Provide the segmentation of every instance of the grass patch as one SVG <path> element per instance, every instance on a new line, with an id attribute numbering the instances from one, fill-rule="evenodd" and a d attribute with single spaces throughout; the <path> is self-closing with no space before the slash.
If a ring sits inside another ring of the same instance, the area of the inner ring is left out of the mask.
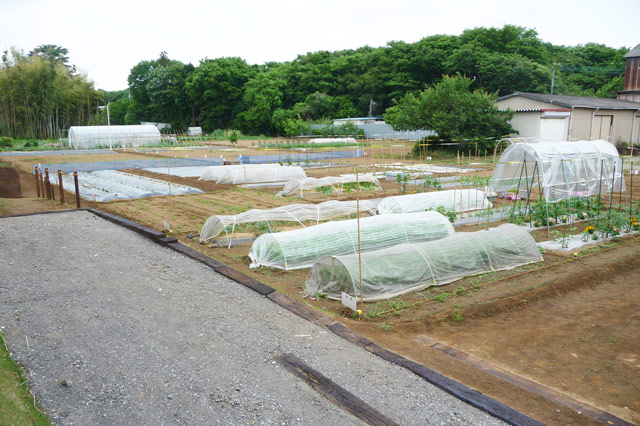
<path id="1" fill-rule="evenodd" d="M 47 416 L 38 411 L 35 405 L 33 398 L 30 394 L 25 384 L 26 380 L 22 369 L 11 357 L 5 346 L 3 334 L 0 334 L 0 423 L 10 425 L 52 425 Z"/>

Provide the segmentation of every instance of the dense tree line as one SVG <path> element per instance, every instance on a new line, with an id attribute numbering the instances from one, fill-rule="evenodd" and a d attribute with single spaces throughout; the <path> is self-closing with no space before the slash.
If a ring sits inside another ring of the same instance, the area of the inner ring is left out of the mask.
<path id="1" fill-rule="evenodd" d="M 68 65 L 67 49 L 53 45 L 44 45 L 36 48 L 27 55 L 14 50 L 3 52 L 0 68 L 0 135 L 18 138 L 34 138 L 43 139 L 60 137 L 60 129 L 68 129 L 71 125 L 87 123 L 97 110 L 97 104 L 102 101 L 102 94 L 94 89 L 93 83 L 83 75 L 76 74 L 75 67 Z"/>
<path id="2" fill-rule="evenodd" d="M 238 57 L 204 59 L 196 66 L 169 59 L 164 51 L 158 59 L 142 61 L 131 69 L 127 90 L 101 93 L 111 104 L 111 124 L 136 124 L 142 121 L 168 122 L 176 129 L 200 125 L 207 132 L 217 129 L 237 128 L 247 133 L 275 135 L 296 134 L 309 121 L 351 116 L 380 115 L 407 96 L 418 96 L 427 88 L 443 80 L 443 76 L 459 74 L 471 80 L 469 91 L 478 90 L 499 96 L 518 91 L 549 93 L 554 73 L 554 93 L 590 96 L 615 96 L 613 91 L 622 89 L 625 49 L 614 49 L 598 43 L 572 47 L 556 46 L 542 41 L 534 30 L 508 25 L 501 28 L 477 28 L 464 31 L 461 35 L 438 35 L 427 37 L 415 43 L 393 41 L 382 47 L 374 48 L 365 46 L 355 50 L 321 51 L 299 55 L 294 61 L 253 65 Z M 92 123 L 107 123 L 104 111 L 92 119 Z"/>
<path id="3" fill-rule="evenodd" d="M 501 96 L 517 91 L 549 93 L 554 73 L 554 93 L 590 96 L 615 96 L 613 91 L 622 89 L 625 49 L 615 49 L 599 44 L 571 47 L 557 46 L 541 41 L 535 30 L 507 25 L 502 28 L 477 28 L 464 31 L 460 36 L 438 35 L 425 38 L 415 43 L 395 41 L 379 48 L 363 47 L 358 49 L 332 52 L 322 51 L 300 55 L 291 62 L 250 65 L 240 58 L 204 59 L 197 67 L 168 59 L 163 52 L 158 60 L 141 62 L 133 68 L 129 77 L 129 99 L 122 122 L 155 121 L 169 122 L 175 127 L 198 125 L 209 131 L 218 128 L 238 128 L 248 133 L 281 134 L 293 133 L 300 129 L 300 121 L 374 114 L 379 115 L 408 95 L 417 95 L 427 87 L 442 80 L 444 75 L 460 74 L 472 80 L 469 90 L 481 89 L 485 92 Z"/>

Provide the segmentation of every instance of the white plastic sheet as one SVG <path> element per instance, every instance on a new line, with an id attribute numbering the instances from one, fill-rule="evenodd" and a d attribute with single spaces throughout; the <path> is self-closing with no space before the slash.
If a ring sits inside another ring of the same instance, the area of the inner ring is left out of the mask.
<path id="1" fill-rule="evenodd" d="M 281 221 L 297 222 L 303 226 L 317 224 L 323 221 L 357 213 L 357 201 L 343 201 L 331 200 L 318 204 L 292 204 L 270 209 L 252 209 L 236 215 L 226 215 L 212 216 L 208 218 L 202 228 L 199 241 L 203 243 L 218 236 L 229 226 L 233 227 L 232 232 L 238 224 L 258 222 Z M 370 201 L 362 200 L 359 204 L 360 212 L 376 215 L 376 206 Z"/>
<path id="2" fill-rule="evenodd" d="M 622 164 L 615 147 L 607 141 L 598 140 L 596 141 L 520 143 L 511 144 L 501 156 L 487 188 L 487 192 L 512 192 L 518 189 L 541 189 L 547 202 L 561 201 L 573 197 L 581 197 L 602 194 L 624 190 L 624 178 L 621 172 Z"/>
<path id="3" fill-rule="evenodd" d="M 318 144 L 339 143 L 355 143 L 357 142 L 355 138 L 351 137 L 346 137 L 344 138 L 313 138 L 309 140 L 310 145 L 311 144 Z"/>
<path id="4" fill-rule="evenodd" d="M 442 285 L 472 275 L 492 271 L 504 270 L 530 263 L 541 261 L 542 257 L 534 240 L 524 228 L 511 224 L 506 224 L 493 229 L 475 232 L 460 232 L 435 241 L 404 244 L 362 254 L 362 284 L 364 300 L 371 301 L 386 299 L 432 286 Z M 358 254 L 326 256 L 314 264 L 309 277 L 305 284 L 304 295 L 312 297 L 322 295 L 339 301 L 342 291 L 360 298 L 360 278 Z"/>
<path id="5" fill-rule="evenodd" d="M 200 180 L 215 180 L 217 184 L 247 184 L 262 183 L 285 182 L 291 179 L 299 179 L 306 178 L 306 174 L 302 168 L 298 166 L 285 166 L 266 164 L 258 165 L 244 165 L 222 166 L 212 166 L 212 168 L 206 170 L 200 178 Z"/>
<path id="6" fill-rule="evenodd" d="M 160 180 L 130 174 L 111 170 L 103 170 L 90 173 L 78 172 L 80 196 L 85 199 L 93 201 L 104 202 L 116 199 L 133 199 L 157 196 L 192 194 L 199 194 L 204 192 L 199 189 L 185 185 L 175 184 Z M 75 193 L 74 181 L 72 175 L 63 175 L 63 184 L 65 190 Z M 51 179 L 52 184 L 58 184 L 57 179 Z"/>
<path id="7" fill-rule="evenodd" d="M 249 254 L 252 261 L 250 268 L 265 266 L 288 270 L 312 267 L 314 262 L 325 256 L 340 255 L 358 252 L 358 223 L 354 220 L 328 222 L 318 225 L 286 232 L 263 234 L 254 241 Z M 443 238 L 455 231 L 446 217 L 436 212 L 425 212 L 391 215 L 380 215 L 360 219 L 360 246 L 362 252 L 380 249 L 402 243 L 424 241 Z"/>
<path id="8" fill-rule="evenodd" d="M 285 184 L 284 189 L 275 195 L 286 196 L 293 195 L 299 193 L 301 197 L 304 191 L 309 191 L 318 188 L 327 186 L 331 187 L 334 192 L 339 193 L 343 193 L 344 184 L 350 183 L 354 183 L 357 181 L 355 174 L 350 174 L 337 177 L 332 176 L 317 178 L 308 177 L 303 179 L 294 179 L 290 180 Z M 361 184 L 365 182 L 374 184 L 378 189 L 382 189 L 378 180 L 374 175 L 369 173 L 370 174 L 359 174 L 358 179 Z"/>
<path id="9" fill-rule="evenodd" d="M 490 208 L 493 205 L 487 200 L 484 192 L 479 190 L 462 188 L 464 189 L 428 192 L 405 195 L 386 197 L 378 204 L 378 214 L 397 213 L 405 213 L 423 211 L 436 208 L 442 206 L 447 210 L 459 212 Z"/>
<path id="10" fill-rule="evenodd" d="M 233 173 L 250 169 L 271 168 L 278 168 L 283 166 L 277 163 L 269 163 L 267 164 L 257 164 L 235 165 L 207 166 L 201 173 L 199 180 L 208 180 L 217 181 L 222 176 L 231 172 Z"/>

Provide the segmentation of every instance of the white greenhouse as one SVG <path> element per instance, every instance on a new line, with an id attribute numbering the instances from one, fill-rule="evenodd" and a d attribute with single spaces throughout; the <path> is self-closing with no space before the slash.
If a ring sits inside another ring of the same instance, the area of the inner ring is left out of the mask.
<path id="1" fill-rule="evenodd" d="M 402 244 L 380 250 L 367 252 L 361 255 L 362 272 L 362 286 L 365 302 L 386 299 L 432 286 L 442 285 L 473 274 L 509 269 L 526 264 L 541 261 L 542 257 L 534 239 L 524 228 L 511 224 L 505 224 L 493 229 L 474 232 L 459 232 L 436 241 Z M 310 275 L 305 284 L 304 296 L 315 297 L 322 295 L 332 299 L 340 300 L 342 291 L 360 298 L 360 283 L 359 260 L 357 254 L 324 257 L 313 265 Z"/>
<path id="2" fill-rule="evenodd" d="M 305 222 L 309 221 L 308 225 L 318 224 L 323 221 L 343 216 L 354 214 L 358 211 L 357 201 L 343 201 L 331 200 L 318 204 L 292 204 L 270 209 L 252 209 L 236 215 L 226 215 L 212 216 L 207 219 L 201 230 L 199 241 L 203 243 L 218 236 L 224 231 L 229 238 L 227 227 L 231 225 L 231 235 L 235 230 L 237 225 L 247 223 L 266 222 L 270 230 L 269 222 L 277 221 L 296 222 L 305 227 Z M 376 214 L 376 206 L 370 201 L 362 200 L 359 204 L 359 211 L 367 213 L 372 216 Z"/>
<path id="3" fill-rule="evenodd" d="M 249 256 L 252 261 L 250 268 L 264 266 L 288 270 L 308 268 L 316 261 L 326 256 L 350 254 L 358 252 L 358 225 L 356 219 L 342 221 L 332 221 L 309 227 L 285 232 L 264 234 L 258 237 L 252 245 Z M 455 232 L 447 218 L 436 212 L 422 212 L 397 215 L 379 215 L 360 219 L 360 246 L 362 252 L 380 249 L 401 243 L 425 241 L 442 238 Z"/>
<path id="4" fill-rule="evenodd" d="M 323 187 L 330 187 L 332 192 L 341 193 L 343 192 L 345 184 L 356 183 L 358 180 L 362 188 L 363 183 L 373 184 L 376 188 L 381 190 L 382 188 L 377 178 L 372 174 L 360 174 L 357 179 L 355 174 L 343 175 L 338 177 L 330 176 L 318 178 L 308 177 L 301 179 L 291 179 L 285 184 L 284 189 L 276 194 L 280 196 L 288 196 L 298 194 L 302 197 L 304 192 Z"/>
<path id="5" fill-rule="evenodd" d="M 444 207 L 447 210 L 459 212 L 476 210 L 485 208 L 489 208 L 493 205 L 486 198 L 484 191 L 470 189 L 465 189 L 438 191 L 386 197 L 378 205 L 378 214 L 397 213 L 405 213 L 429 210 L 433 210 L 440 206 Z"/>
<path id="6" fill-rule="evenodd" d="M 117 126 L 74 126 L 70 127 L 68 134 L 69 143 L 72 149 L 113 148 L 139 147 L 161 143 L 161 134 L 157 127 L 153 125 L 119 125 Z"/>
<path id="7" fill-rule="evenodd" d="M 547 202 L 555 202 L 576 197 L 584 197 L 624 190 L 624 179 L 621 168 L 622 162 L 615 147 L 607 141 L 597 140 L 597 141 L 518 143 L 510 145 L 501 156 L 490 180 L 487 191 L 499 194 L 505 192 L 524 191 L 541 191 Z"/>

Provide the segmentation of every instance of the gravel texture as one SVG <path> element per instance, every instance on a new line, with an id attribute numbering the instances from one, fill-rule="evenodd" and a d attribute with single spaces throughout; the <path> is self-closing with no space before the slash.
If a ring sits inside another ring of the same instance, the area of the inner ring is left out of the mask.
<path id="1" fill-rule="evenodd" d="M 87 212 L 78 212 L 0 219 L 0 325 L 15 359 L 25 365 L 33 392 L 55 424 L 75 425 L 252 424 L 360 424 L 359 420 L 337 407 L 276 363 L 273 358 L 282 353 L 292 353 L 387 416 L 404 425 L 494 425 L 502 422 L 448 395 L 413 374 L 383 360 L 284 309 L 269 300 L 224 277 L 205 266 Z"/>

